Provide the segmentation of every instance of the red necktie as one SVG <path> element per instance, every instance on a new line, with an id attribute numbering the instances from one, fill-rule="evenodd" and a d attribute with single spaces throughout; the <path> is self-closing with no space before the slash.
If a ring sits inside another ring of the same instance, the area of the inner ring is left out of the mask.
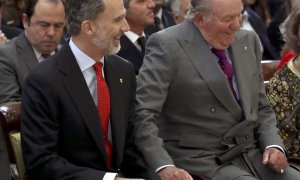
<path id="1" fill-rule="evenodd" d="M 112 151 L 112 146 L 110 142 L 108 140 L 108 130 L 110 115 L 110 96 L 108 88 L 104 78 L 103 79 L 102 70 L 102 63 L 100 62 L 96 62 L 98 63 L 94 64 L 94 69 L 96 73 L 97 83 L 97 87 L 98 107 L 98 111 L 100 116 L 101 122 L 102 130 L 107 156 L 107 167 L 109 168 L 111 163 Z"/>
<path id="2" fill-rule="evenodd" d="M 232 66 L 229 62 L 226 55 L 224 50 L 220 50 L 213 48 L 211 50 L 219 59 L 219 61 L 218 62 L 225 75 L 227 76 L 228 82 L 230 86 L 232 92 L 235 98 L 237 99 L 237 96 L 233 86 L 233 70 Z"/>

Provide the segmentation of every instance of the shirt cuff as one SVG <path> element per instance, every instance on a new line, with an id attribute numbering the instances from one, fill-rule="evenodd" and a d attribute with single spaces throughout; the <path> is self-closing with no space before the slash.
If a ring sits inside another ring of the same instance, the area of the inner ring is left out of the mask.
<path id="1" fill-rule="evenodd" d="M 265 150 L 269 149 L 270 148 L 276 148 L 280 150 L 284 153 L 285 156 L 286 154 L 283 148 L 277 145 L 270 145 L 266 147 Z"/>
<path id="2" fill-rule="evenodd" d="M 117 174 L 118 173 L 112 173 L 108 172 L 104 175 L 103 180 L 114 180 L 116 178 Z"/>
<path id="3" fill-rule="evenodd" d="M 156 173 L 157 173 L 162 169 L 168 167 L 174 167 L 174 165 L 166 165 L 162 166 L 156 169 L 155 172 Z"/>

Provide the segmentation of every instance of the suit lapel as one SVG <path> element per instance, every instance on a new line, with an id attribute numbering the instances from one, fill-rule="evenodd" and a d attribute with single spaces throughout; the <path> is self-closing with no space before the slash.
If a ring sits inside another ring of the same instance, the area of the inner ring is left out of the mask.
<path id="1" fill-rule="evenodd" d="M 38 65 L 38 61 L 35 55 L 34 50 L 33 50 L 31 45 L 26 37 L 24 32 L 20 34 L 20 35 L 16 40 L 16 45 L 18 53 L 18 54 L 22 55 L 21 59 L 22 59 L 30 71 L 37 63 Z"/>
<path id="2" fill-rule="evenodd" d="M 84 78 L 78 64 L 77 63 L 74 56 L 71 51 L 69 45 L 65 45 L 57 54 L 57 55 L 62 57 L 59 60 L 59 67 L 60 71 L 64 74 L 64 78 L 62 79 L 64 86 L 67 90 L 75 105 L 82 119 L 85 123 L 93 138 L 104 160 L 103 165 L 105 168 L 106 156 L 105 148 L 102 136 L 102 129 L 101 127 L 97 108 L 93 100 Z"/>
<path id="3" fill-rule="evenodd" d="M 143 61 L 143 57 L 140 50 L 138 50 L 136 46 L 130 41 L 126 35 L 122 35 L 120 40 L 121 44 L 121 49 L 119 53 L 117 54 L 119 55 L 125 59 L 126 59 L 131 62 L 134 66 L 135 67 L 135 71 L 138 72 L 141 66 Z"/>
<path id="4" fill-rule="evenodd" d="M 245 40 L 240 39 L 240 35 L 239 31 L 236 35 L 234 43 L 230 47 L 229 51 L 231 55 L 231 59 L 233 63 L 233 67 L 237 84 L 239 92 L 241 98 L 241 102 L 243 110 L 245 116 L 246 118 L 250 114 L 251 108 L 250 106 L 249 108 L 249 104 L 251 104 L 252 99 L 251 94 L 251 90 L 248 89 L 250 89 L 249 84 L 251 84 L 251 77 L 249 77 L 251 68 L 244 68 L 247 67 L 251 67 L 251 65 L 247 63 L 254 61 L 250 59 L 252 57 L 247 53 L 251 50 L 249 50 Z"/>
<path id="5" fill-rule="evenodd" d="M 240 119 L 241 115 L 241 110 L 232 93 L 227 80 L 226 76 L 223 72 L 218 63 L 217 57 L 213 55 L 209 47 L 199 31 L 193 23 L 193 22 L 188 20 L 184 22 L 182 30 L 187 32 L 181 33 L 185 35 L 185 39 L 179 42 L 182 46 L 188 56 L 190 60 L 194 65 L 199 74 L 203 79 L 206 83 L 212 92 L 216 97 L 225 107 L 236 119 Z"/>

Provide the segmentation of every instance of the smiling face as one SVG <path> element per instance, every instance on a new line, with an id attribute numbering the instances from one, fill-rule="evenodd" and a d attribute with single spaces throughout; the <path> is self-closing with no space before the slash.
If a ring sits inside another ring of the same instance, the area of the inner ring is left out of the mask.
<path id="1" fill-rule="evenodd" d="M 27 38 L 32 45 L 36 50 L 42 54 L 49 54 L 54 51 L 57 46 L 60 42 L 63 31 L 65 20 L 65 14 L 64 7 L 62 3 L 58 3 L 48 2 L 44 0 L 39 0 L 34 8 L 34 12 L 30 19 L 26 14 L 22 14 L 22 19 Z"/>
<path id="2" fill-rule="evenodd" d="M 121 36 L 124 32 L 129 30 L 129 27 L 127 22 L 125 19 L 125 11 L 122 0 L 106 0 L 105 3 L 106 4 L 104 12 L 100 14 L 94 24 L 95 24 L 96 30 L 94 35 L 92 39 L 93 44 L 103 51 L 106 54 L 115 54 L 119 51 L 120 47 L 120 38 Z"/>
<path id="3" fill-rule="evenodd" d="M 243 7 L 241 0 L 212 0 L 210 4 L 211 9 L 208 13 L 204 14 L 198 13 L 195 16 L 195 20 L 196 24 L 203 36 L 206 41 L 213 47 L 217 49 L 226 49 L 232 44 L 234 40 L 234 36 L 235 32 L 240 30 L 241 14 Z"/>

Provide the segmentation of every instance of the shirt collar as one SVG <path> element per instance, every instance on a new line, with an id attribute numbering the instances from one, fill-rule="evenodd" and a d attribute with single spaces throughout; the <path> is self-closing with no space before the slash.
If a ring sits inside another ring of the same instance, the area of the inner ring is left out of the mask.
<path id="1" fill-rule="evenodd" d="M 32 46 L 34 52 L 36 57 L 38 60 L 40 62 L 44 60 L 44 58 L 43 58 L 41 53 L 39 52 Z M 52 55 L 56 52 L 54 51 L 49 54 Z"/>
<path id="2" fill-rule="evenodd" d="M 157 12 L 155 16 L 159 18 L 161 21 L 162 19 L 162 8 L 160 8 L 158 12 Z"/>
<path id="3" fill-rule="evenodd" d="M 71 51 L 72 51 L 79 66 L 82 72 L 94 65 L 96 62 L 90 57 L 80 50 L 75 44 L 72 40 L 72 38 L 70 38 L 69 45 L 71 49 Z M 103 56 L 100 60 L 101 63 L 103 63 L 103 68 L 104 66 L 104 58 Z"/>
<path id="4" fill-rule="evenodd" d="M 140 36 L 135 33 L 131 31 L 126 31 L 128 32 L 124 32 L 124 33 L 131 42 L 135 43 L 138 39 Z M 145 33 L 143 31 L 142 36 L 146 37 L 145 36 Z"/>

